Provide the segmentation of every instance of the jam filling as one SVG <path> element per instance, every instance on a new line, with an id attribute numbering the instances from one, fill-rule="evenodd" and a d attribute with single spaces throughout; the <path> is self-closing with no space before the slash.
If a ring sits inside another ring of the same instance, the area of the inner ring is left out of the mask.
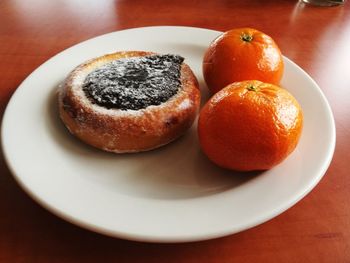
<path id="1" fill-rule="evenodd" d="M 91 102 L 107 108 L 112 108 L 124 110 L 136 110 L 143 109 L 152 105 L 159 105 L 169 99 L 176 94 L 181 85 L 180 74 L 181 76 L 181 65 L 184 60 L 182 56 L 168 54 L 166 55 L 152 55 L 141 57 L 134 57 L 118 59 L 108 63 L 88 74 L 83 84 L 83 90 Z"/>

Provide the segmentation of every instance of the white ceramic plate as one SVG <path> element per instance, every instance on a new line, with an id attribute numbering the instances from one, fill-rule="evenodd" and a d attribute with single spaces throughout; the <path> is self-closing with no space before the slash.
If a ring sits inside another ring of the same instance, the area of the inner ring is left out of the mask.
<path id="1" fill-rule="evenodd" d="M 211 30 L 185 27 L 149 27 L 121 31 L 108 34 L 80 43 L 58 54 L 36 69 L 19 87 L 8 104 L 3 120 L 2 133 L 3 150 L 8 164 L 16 179 L 29 195 L 50 211 L 71 222 L 88 229 L 112 236 L 135 240 L 157 242 L 179 242 L 203 240 L 239 232 L 269 220 L 289 208 L 307 194 L 322 178 L 331 161 L 335 144 L 335 126 L 331 110 L 326 99 L 317 85 L 301 68 L 285 57 L 285 72 L 282 83 L 299 101 L 304 111 L 304 128 L 299 145 L 292 155 L 280 165 L 261 174 L 250 175 L 235 173 L 220 169 L 208 161 L 199 150 L 195 125 L 184 137 L 160 149 L 145 153 L 117 155 L 96 150 L 80 142 L 69 134 L 58 118 L 56 100 L 56 90 L 58 85 L 75 66 L 90 58 L 120 50 L 145 50 L 163 53 L 176 53 L 184 56 L 198 77 L 203 93 L 203 101 L 208 98 L 201 71 L 201 60 L 207 46 L 220 32 Z"/>

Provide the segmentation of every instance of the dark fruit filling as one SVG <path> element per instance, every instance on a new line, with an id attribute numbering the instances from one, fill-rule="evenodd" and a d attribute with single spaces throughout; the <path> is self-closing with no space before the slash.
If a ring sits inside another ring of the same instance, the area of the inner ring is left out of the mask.
<path id="1" fill-rule="evenodd" d="M 124 110 L 136 110 L 143 109 L 152 105 L 159 105 L 168 100 L 177 93 L 181 85 L 180 75 L 181 73 L 181 64 L 185 61 L 183 57 L 176 55 L 153 55 L 141 57 L 134 57 L 119 59 L 108 63 L 88 74 L 83 84 L 83 90 L 88 98 L 94 103 L 107 108 L 112 108 Z"/>

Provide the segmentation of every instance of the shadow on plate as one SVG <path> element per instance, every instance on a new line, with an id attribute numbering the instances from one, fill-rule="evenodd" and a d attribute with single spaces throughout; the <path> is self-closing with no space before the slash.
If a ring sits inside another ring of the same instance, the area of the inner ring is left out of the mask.
<path id="1" fill-rule="evenodd" d="M 48 99 L 46 115 L 48 132 L 52 135 L 52 139 L 55 143 L 57 150 L 62 152 L 64 165 L 69 167 L 73 177 L 79 176 L 83 180 L 88 180 L 95 185 L 102 187 L 107 190 L 137 197 L 157 199 L 183 199 L 204 197 L 232 190 L 256 178 L 262 172 L 244 173 L 239 173 L 220 168 L 210 162 L 200 150 L 197 138 L 196 123 L 184 136 L 165 146 L 148 152 L 125 154 L 108 153 L 85 144 L 70 134 L 61 121 L 58 114 L 57 93 L 55 88 Z"/>

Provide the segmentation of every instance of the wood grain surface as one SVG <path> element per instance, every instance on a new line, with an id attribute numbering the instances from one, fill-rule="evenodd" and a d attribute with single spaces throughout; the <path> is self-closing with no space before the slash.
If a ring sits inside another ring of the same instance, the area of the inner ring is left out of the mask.
<path id="1" fill-rule="evenodd" d="M 177 25 L 199 27 L 224 31 L 232 28 L 246 26 L 257 28 L 273 37 L 285 55 L 305 69 L 318 83 L 329 101 L 335 117 L 337 130 L 337 143 L 333 160 L 325 176 L 314 190 L 296 205 L 276 218 L 249 230 L 233 235 L 209 241 L 179 244 L 153 244 L 134 242 L 111 238 L 87 231 L 64 221 L 49 213 L 27 196 L 14 180 L 5 163 L 2 151 L 0 155 L 0 262 L 213 262 L 350 262 L 350 109 L 349 104 L 350 92 L 350 3 L 334 7 L 316 7 L 289 0 L 282 1 L 233 1 L 225 0 L 207 1 L 185 0 L 164 1 L 160 0 L 115 0 L 0 0 L 0 119 L 11 96 L 21 82 L 38 66 L 55 54 L 79 42 L 101 34 L 123 29 L 155 25 Z"/>

